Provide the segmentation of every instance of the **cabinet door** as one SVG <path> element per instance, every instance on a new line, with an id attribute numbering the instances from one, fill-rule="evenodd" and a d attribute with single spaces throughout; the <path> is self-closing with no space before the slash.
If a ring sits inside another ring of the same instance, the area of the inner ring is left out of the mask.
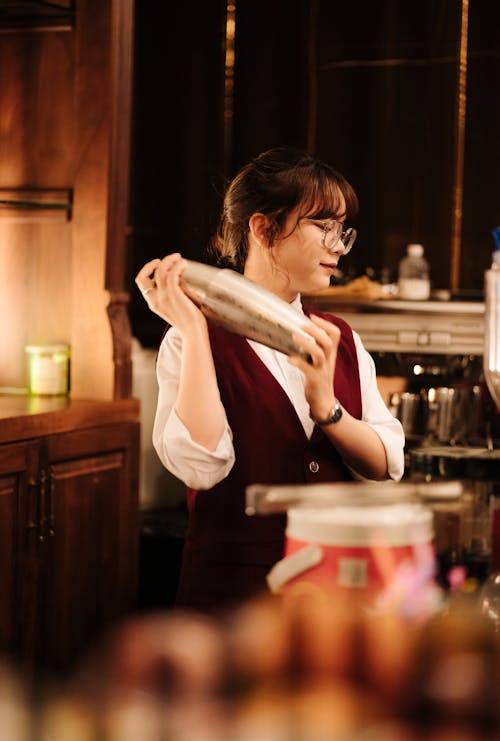
<path id="1" fill-rule="evenodd" d="M 51 436 L 46 440 L 47 502 L 47 521 L 44 555 L 42 561 L 43 577 L 40 604 L 39 664 L 58 671 L 68 669 L 114 621 L 135 608 L 137 591 L 138 527 L 138 472 L 139 424 L 127 423 Z"/>
<path id="2" fill-rule="evenodd" d="M 37 562 L 36 558 L 39 508 L 38 465 L 39 447 L 36 442 L 0 445 L 0 649 L 17 661 L 25 668 L 29 668 L 34 651 L 36 611 Z"/>

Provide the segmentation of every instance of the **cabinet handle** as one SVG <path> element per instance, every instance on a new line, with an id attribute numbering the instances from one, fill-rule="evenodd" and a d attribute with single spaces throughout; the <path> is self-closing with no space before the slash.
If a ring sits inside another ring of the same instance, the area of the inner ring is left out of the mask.
<path id="1" fill-rule="evenodd" d="M 31 519 L 26 523 L 26 531 L 37 530 L 37 537 L 39 542 L 44 542 L 47 537 L 54 537 L 55 533 L 55 518 L 53 506 L 53 500 L 55 489 L 55 478 L 51 472 L 48 477 L 46 471 L 42 469 L 39 481 L 30 478 L 28 482 L 28 487 L 32 489 L 36 489 L 36 520 Z"/>
<path id="2" fill-rule="evenodd" d="M 26 524 L 25 528 L 27 532 L 34 530 L 38 530 L 39 526 L 39 511 L 38 488 L 38 481 L 30 477 L 27 483 L 29 490 L 37 489 L 37 501 L 36 506 L 37 510 L 36 515 L 36 519 L 30 519 Z M 31 500 L 31 495 L 28 499 Z"/>
<path id="3" fill-rule="evenodd" d="M 38 538 L 39 542 L 44 542 L 46 534 L 45 530 L 47 519 L 47 503 L 46 499 L 47 489 L 47 477 L 45 471 L 42 470 L 40 477 L 40 481 L 38 491 L 38 523 L 39 527 L 38 532 Z"/>
<path id="4" fill-rule="evenodd" d="M 47 517 L 49 526 L 48 533 L 49 537 L 54 537 L 55 533 L 55 525 L 54 502 L 54 496 L 56 480 L 51 469 L 49 477 L 50 481 L 48 501 L 48 513 Z"/>

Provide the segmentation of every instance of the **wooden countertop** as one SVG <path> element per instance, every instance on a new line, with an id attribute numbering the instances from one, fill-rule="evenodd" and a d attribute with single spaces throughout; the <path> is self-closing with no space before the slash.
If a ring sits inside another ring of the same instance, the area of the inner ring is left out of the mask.
<path id="1" fill-rule="evenodd" d="M 19 395 L 0 395 L 0 443 L 20 441 L 44 435 L 64 432 L 119 422 L 139 422 L 140 400 L 133 398 L 115 401 L 76 399 L 64 397 L 50 397 Z"/>

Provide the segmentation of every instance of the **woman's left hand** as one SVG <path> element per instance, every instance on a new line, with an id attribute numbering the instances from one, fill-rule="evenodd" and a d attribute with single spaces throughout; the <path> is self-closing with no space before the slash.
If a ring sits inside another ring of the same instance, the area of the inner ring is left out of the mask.
<path id="1" fill-rule="evenodd" d="M 293 340 L 310 355 L 311 359 L 310 363 L 303 357 L 299 355 L 290 355 L 289 362 L 302 371 L 305 377 L 305 395 L 310 407 L 313 418 L 322 419 L 328 418 L 335 403 L 335 397 L 333 387 L 338 345 L 340 340 L 340 331 L 337 326 L 311 313 L 310 319 L 316 327 L 307 326 L 303 329 L 315 339 L 310 341 L 302 335 L 294 334 Z"/>
<path id="2" fill-rule="evenodd" d="M 310 355 L 312 362 L 308 363 L 304 357 L 297 355 L 290 356 L 289 362 L 303 372 L 305 379 L 305 395 L 310 408 L 311 417 L 316 420 L 329 420 L 335 404 L 334 379 L 340 335 L 340 331 L 337 326 L 315 315 L 310 316 L 314 326 L 303 327 L 307 333 L 313 336 L 314 341 L 294 334 L 294 341 Z M 349 467 L 362 477 L 373 480 L 384 480 L 388 474 L 385 448 L 377 432 L 365 422 L 352 416 L 344 410 L 341 422 L 322 427 L 325 433 Z"/>

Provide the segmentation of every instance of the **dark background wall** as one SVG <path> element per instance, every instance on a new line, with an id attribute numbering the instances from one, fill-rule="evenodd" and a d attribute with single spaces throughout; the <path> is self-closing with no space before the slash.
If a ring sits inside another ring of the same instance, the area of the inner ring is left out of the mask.
<path id="1" fill-rule="evenodd" d="M 457 82 L 462 0 L 424 0 L 412 3 L 389 0 L 373 3 L 332 0 L 236 0 L 234 91 L 230 137 L 224 111 L 225 0 L 196 0 L 152 11 L 145 3 L 136 2 L 135 92 L 131 192 L 131 317 L 134 334 L 147 346 L 157 346 L 164 324 L 150 313 L 132 283 L 136 270 L 147 260 L 176 250 L 193 259 L 206 260 L 205 247 L 216 226 L 224 183 L 246 160 L 273 145 L 290 144 L 308 148 L 342 171 L 355 186 L 361 201 L 356 248 L 340 266 L 351 276 L 371 268 L 378 277 L 384 267 L 394 279 L 398 262 L 409 241 L 423 241 L 430 261 L 434 288 L 449 288 L 456 156 Z M 498 135 L 500 66 L 500 4 L 495 0 L 470 0 L 460 271 L 460 289 L 479 293 L 493 246 L 490 229 L 500 223 L 500 139 Z"/>
<path id="2" fill-rule="evenodd" d="M 223 127 L 225 0 L 194 0 L 188 3 L 158 4 L 143 3 L 138 0 L 136 4 L 135 37 L 135 70 L 131 178 L 131 298 L 130 311 L 133 331 L 145 346 L 156 346 L 165 324 L 151 313 L 132 282 L 133 276 L 147 260 L 179 250 L 186 258 L 199 259 L 216 224 L 220 193 L 224 184 L 224 131 Z"/>
<path id="3" fill-rule="evenodd" d="M 432 260 L 435 251 L 449 250 L 453 186 L 454 130 L 456 61 L 460 2 L 434 2 L 404 3 L 387 1 L 380 3 L 351 2 L 342 12 L 340 23 L 333 3 L 321 2 L 317 26 L 318 109 L 316 135 L 317 149 L 325 159 L 332 161 L 351 178 L 360 198 L 361 208 L 358 221 L 359 241 L 353 254 L 342 263 L 360 271 L 368 264 L 378 271 L 386 264 L 395 279 L 398 260 L 409 241 L 422 242 L 433 265 L 433 277 L 440 287 L 445 285 L 447 270 L 443 260 Z"/>

